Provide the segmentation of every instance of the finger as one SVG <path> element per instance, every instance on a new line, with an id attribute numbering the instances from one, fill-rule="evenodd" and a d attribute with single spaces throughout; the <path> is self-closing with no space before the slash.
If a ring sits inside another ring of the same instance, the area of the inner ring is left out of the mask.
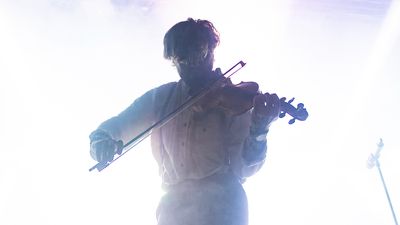
<path id="1" fill-rule="evenodd" d="M 93 144 L 95 145 L 94 148 L 96 149 L 96 153 L 97 159 L 99 162 L 107 162 L 112 160 L 114 155 L 115 147 L 114 141 L 112 140 L 103 140 Z"/>
<path id="2" fill-rule="evenodd" d="M 265 98 L 265 104 L 269 110 L 270 109 L 274 106 L 273 105 L 272 96 L 268 93 L 266 93 L 264 94 Z"/>
<path id="3" fill-rule="evenodd" d="M 109 162 L 113 160 L 114 158 L 114 156 L 117 150 L 117 146 L 115 141 L 113 140 L 109 140 L 107 144 L 108 144 L 107 148 L 105 149 L 106 155 L 105 161 L 106 159 Z"/>
<path id="4" fill-rule="evenodd" d="M 270 100 L 272 103 L 272 104 L 274 107 L 279 109 L 280 107 L 280 100 L 278 96 L 276 95 L 278 94 L 271 94 L 270 96 Z"/>
<path id="5" fill-rule="evenodd" d="M 254 109 L 257 114 L 265 114 L 266 108 L 265 104 L 266 100 L 266 96 L 262 94 L 258 94 L 260 95 L 256 95 L 253 99 Z"/>
<path id="6" fill-rule="evenodd" d="M 104 161 L 111 162 L 113 160 L 114 156 L 114 155 L 113 151 L 106 151 L 106 153 Z"/>
<path id="7" fill-rule="evenodd" d="M 266 103 L 269 113 L 272 117 L 277 117 L 279 115 L 280 111 L 280 100 L 278 96 L 274 93 L 274 94 L 265 93 L 267 94 L 263 94 L 266 96 Z"/>
<path id="8" fill-rule="evenodd" d="M 254 97 L 253 102 L 254 100 L 255 105 L 260 106 L 260 105 L 264 105 L 266 100 L 266 96 L 262 94 L 258 94 Z"/>
<path id="9" fill-rule="evenodd" d="M 271 100 L 273 103 L 272 102 L 273 106 L 272 109 L 274 113 L 275 116 L 277 117 L 281 111 L 280 102 L 280 97 L 279 99 L 278 95 L 274 94 L 271 95 Z"/>
<path id="10" fill-rule="evenodd" d="M 104 149 L 106 148 L 105 145 L 105 141 L 103 140 L 99 141 L 97 141 L 92 143 L 91 145 L 94 150 L 95 150 L 97 162 L 98 161 L 100 162 L 103 161 L 105 157 L 104 156 Z"/>
<path id="11" fill-rule="evenodd" d="M 116 153 L 119 155 L 121 155 L 124 147 L 123 143 L 120 139 L 117 143 L 117 148 Z"/>

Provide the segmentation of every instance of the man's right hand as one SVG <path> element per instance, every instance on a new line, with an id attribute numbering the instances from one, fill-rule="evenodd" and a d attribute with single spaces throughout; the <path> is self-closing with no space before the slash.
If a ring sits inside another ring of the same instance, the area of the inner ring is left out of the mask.
<path id="1" fill-rule="evenodd" d="M 90 153 L 93 159 L 97 160 L 96 161 L 105 163 L 113 160 L 116 153 L 119 153 L 123 146 L 122 141 L 117 141 L 113 140 L 110 136 L 104 133 L 94 133 L 90 135 L 91 142 L 90 145 Z"/>

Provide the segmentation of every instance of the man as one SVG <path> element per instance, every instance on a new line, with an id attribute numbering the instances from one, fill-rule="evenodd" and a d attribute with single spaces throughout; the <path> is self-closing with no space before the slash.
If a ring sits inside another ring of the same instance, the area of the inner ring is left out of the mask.
<path id="1" fill-rule="evenodd" d="M 263 164 L 266 156 L 266 136 L 272 122 L 276 120 L 280 111 L 280 102 L 277 95 L 256 93 L 253 100 L 254 108 L 238 115 L 229 113 L 224 109 L 197 103 L 179 114 L 161 128 L 153 131 L 151 137 L 151 143 L 153 155 L 158 164 L 163 187 L 166 191 L 159 204 L 157 211 L 158 225 L 244 225 L 248 224 L 247 200 L 242 184 L 246 178 L 257 172 Z M 181 79 L 177 82 L 168 83 L 148 91 L 117 116 L 105 121 L 90 135 L 91 145 L 91 156 L 99 162 L 110 162 L 121 147 L 167 114 L 171 112 L 215 80 L 220 74 L 217 70 L 213 71 L 214 51 L 219 42 L 219 35 L 212 23 L 206 20 L 195 20 L 190 18 L 185 21 L 179 22 L 169 29 L 164 38 L 164 57 L 172 61 L 176 68 Z M 214 98 L 207 94 L 200 102 L 211 102 Z"/>

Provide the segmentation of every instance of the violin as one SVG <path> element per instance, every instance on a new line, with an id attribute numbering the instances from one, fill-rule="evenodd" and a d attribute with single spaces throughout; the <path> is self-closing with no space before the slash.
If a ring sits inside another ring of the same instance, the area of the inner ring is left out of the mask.
<path id="1" fill-rule="evenodd" d="M 194 105 L 203 109 L 210 108 L 218 108 L 223 110 L 227 114 L 235 116 L 243 113 L 253 108 L 253 99 L 257 94 L 262 94 L 259 90 L 259 85 L 255 82 L 242 82 L 238 84 L 234 84 L 228 79 L 223 85 L 215 90 L 212 90 Z M 308 113 L 303 103 L 299 103 L 295 108 L 291 103 L 295 100 L 293 98 L 286 102 L 286 97 L 282 97 L 280 100 L 280 107 L 281 111 L 278 118 L 283 118 L 288 114 L 293 118 L 287 123 L 292 124 L 297 120 L 303 121 L 307 119 Z"/>
<path id="2" fill-rule="evenodd" d="M 242 82 L 236 85 L 233 85 L 229 78 L 244 66 L 244 62 L 240 61 L 223 74 L 220 73 L 212 83 L 201 89 L 198 93 L 194 95 L 188 100 L 160 120 L 149 127 L 137 136 L 125 144 L 118 152 L 118 156 L 109 162 L 99 162 L 88 170 L 91 171 L 96 169 L 100 172 L 146 138 L 151 134 L 152 130 L 160 128 L 174 118 L 179 114 L 190 107 L 198 105 L 203 108 L 208 107 L 218 107 L 233 115 L 239 115 L 249 110 L 253 107 L 253 97 L 260 94 L 258 84 L 255 82 Z M 282 118 L 287 114 L 293 117 L 288 124 L 292 124 L 297 120 L 303 121 L 307 119 L 308 113 L 303 103 L 299 103 L 296 108 L 290 104 L 295 100 L 293 98 L 286 102 L 286 98 L 284 97 L 280 99 L 280 105 L 281 111 L 279 117 Z M 232 71 L 233 69 L 234 71 L 228 76 L 224 76 Z M 235 70 L 234 70 L 239 65 L 242 66 Z"/>

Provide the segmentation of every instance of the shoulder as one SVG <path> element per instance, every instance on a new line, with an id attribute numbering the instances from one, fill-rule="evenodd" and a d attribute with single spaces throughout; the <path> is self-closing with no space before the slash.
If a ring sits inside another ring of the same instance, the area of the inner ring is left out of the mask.
<path id="1" fill-rule="evenodd" d="M 176 88 L 177 84 L 177 82 L 171 82 L 160 85 L 152 90 L 153 94 L 157 96 L 159 98 L 166 97 Z"/>
<path id="2" fill-rule="evenodd" d="M 170 90 L 176 87 L 176 86 L 178 82 L 168 82 L 170 83 L 166 83 L 159 86 L 154 89 L 158 91 L 160 91 L 161 92 Z"/>
<path id="3" fill-rule="evenodd" d="M 175 87 L 177 83 L 178 82 L 168 82 L 170 83 L 166 83 L 151 89 L 145 92 L 141 97 L 142 98 L 151 97 L 149 98 L 161 97 L 165 95 L 169 92 L 172 91 Z"/>
<path id="4" fill-rule="evenodd" d="M 147 98 L 151 98 L 152 100 L 157 102 L 164 101 L 175 89 L 177 85 L 177 82 L 168 82 L 170 83 L 166 83 L 152 89 L 148 91 L 145 95 Z"/>

